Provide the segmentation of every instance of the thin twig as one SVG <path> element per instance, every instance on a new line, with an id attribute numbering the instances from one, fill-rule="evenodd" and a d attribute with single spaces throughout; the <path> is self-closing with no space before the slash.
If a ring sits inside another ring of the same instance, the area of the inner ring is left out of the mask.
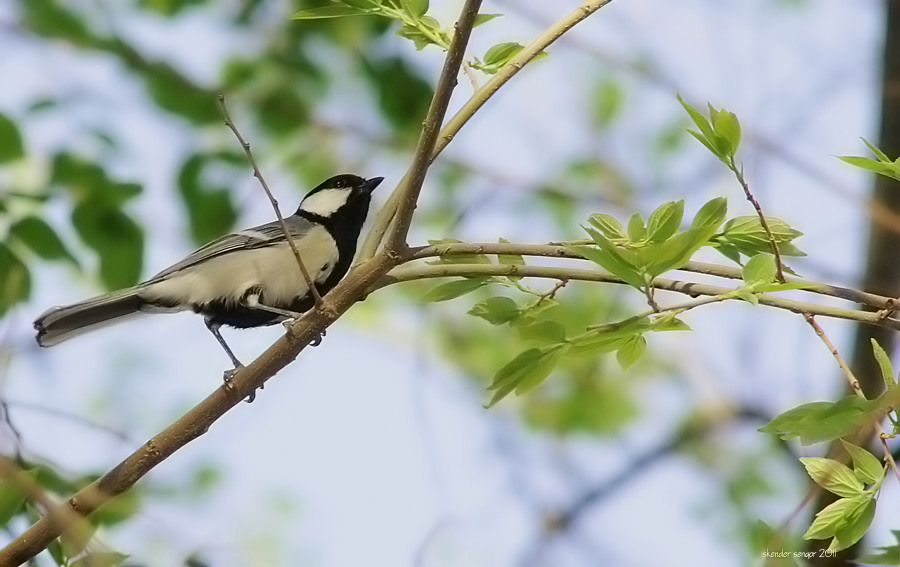
<path id="1" fill-rule="evenodd" d="M 244 150 L 253 169 L 253 174 L 258 180 L 266 194 L 276 214 L 279 223 L 288 244 L 291 249 L 301 273 L 317 306 L 321 303 L 320 294 L 308 272 L 297 247 L 284 220 L 277 201 L 274 197 L 262 175 L 260 170 L 251 151 L 250 144 L 242 136 L 231 118 L 226 104 L 224 95 L 219 94 L 217 98 L 224 115 L 225 123 L 233 132 Z"/>
<path id="2" fill-rule="evenodd" d="M 782 260 L 778 246 L 774 236 L 770 228 L 760 205 L 753 195 L 743 175 L 743 168 L 736 165 L 732 156 L 730 166 L 743 190 L 747 200 L 751 203 L 755 210 L 760 221 L 760 223 L 766 234 L 774 256 L 777 270 L 776 277 L 779 282 L 783 283 L 786 281 L 784 273 Z"/>

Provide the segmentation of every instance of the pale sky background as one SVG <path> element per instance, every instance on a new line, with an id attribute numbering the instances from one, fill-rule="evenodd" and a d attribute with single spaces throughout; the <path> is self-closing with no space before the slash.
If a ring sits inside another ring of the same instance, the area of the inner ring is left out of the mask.
<path id="1" fill-rule="evenodd" d="M 575 494 L 549 457 L 562 452 L 588 487 L 611 476 L 672 433 L 656 429 L 654 417 L 676 415 L 689 396 L 764 391 L 773 414 L 803 402 L 831 397 L 843 387 L 832 359 L 799 318 L 737 303 L 698 311 L 687 318 L 695 333 L 650 338 L 652 347 L 693 368 L 697 391 L 687 392 L 665 383 L 651 381 L 643 401 L 654 409 L 619 437 L 603 440 L 574 437 L 561 443 L 526 430 L 517 421 L 512 400 L 486 412 L 487 395 L 434 354 L 422 334 L 429 313 L 404 309 L 380 322 L 354 312 L 329 329 L 327 338 L 271 381 L 252 405 L 241 405 L 150 474 L 149 482 L 178 490 L 199 463 L 220 467 L 222 477 L 210 499 L 149 499 L 126 528 L 102 534 L 100 540 L 145 565 L 173 565 L 195 550 L 217 566 L 264 565 L 358 566 L 371 565 L 482 566 L 518 565 L 540 532 L 540 512 L 564 505 Z M 453 143 L 449 155 L 534 181 L 574 154 L 597 150 L 629 171 L 642 187 L 659 183 L 641 164 L 649 150 L 634 145 L 642 134 L 680 115 L 672 89 L 651 87 L 631 72 L 623 75 L 629 97 L 623 118 L 603 140 L 587 139 L 578 113 L 591 86 L 588 68 L 606 65 L 600 53 L 624 60 L 650 60 L 687 98 L 736 111 L 745 129 L 744 164 L 757 196 L 771 215 L 783 218 L 806 234 L 798 243 L 810 256 L 792 263 L 802 274 L 852 286 L 865 239 L 859 197 L 869 191 L 870 179 L 832 157 L 863 152 L 860 135 L 874 140 L 883 3 L 820 1 L 798 10 L 777 10 L 775 1 L 618 0 L 594 16 L 502 91 Z M 96 285 L 54 265 L 37 270 L 32 301 L 0 321 L 0 333 L 14 349 L 3 387 L 28 454 L 50 458 L 66 471 L 106 470 L 218 386 L 228 361 L 197 316 L 156 316 L 81 337 L 51 350 L 37 349 L 30 323 L 43 309 L 97 293 Z M 170 171 L 199 135 L 173 119 L 161 122 L 144 110 L 143 89 L 102 57 L 89 57 L 6 30 L 0 33 L 1 112 L 17 113 L 37 92 L 71 93 L 69 122 L 42 121 L 26 133 L 31 153 L 83 144 L 80 121 L 102 118 L 127 144 L 111 167 L 118 176 L 144 180 L 145 192 L 129 208 L 147 228 L 146 276 L 189 253 L 181 214 L 174 217 Z M 720 496 L 709 472 L 684 457 L 667 458 L 581 520 L 569 540 L 553 547 L 547 565 L 744 565 L 712 504 Z M 215 81 L 215 62 L 238 46 L 249 51 L 261 38 L 220 34 L 220 23 L 199 17 L 136 22 L 127 8 L 105 2 L 113 27 L 155 56 L 171 59 L 202 80 Z M 696 190 L 687 195 L 655 191 L 639 204 L 645 214 L 663 200 L 684 197 L 691 213 L 713 195 L 728 194 L 731 214 L 748 209 L 726 171 L 697 143 L 689 161 L 669 165 L 672 189 L 696 178 Z M 468 240 L 540 242 L 560 237 L 550 225 L 508 214 L 494 205 L 469 216 L 454 235 L 416 234 L 418 238 L 452 236 Z M 508 14 L 477 31 L 471 52 L 480 54 L 493 42 L 530 39 L 540 29 L 509 2 L 486 2 L 484 11 Z M 233 182 L 245 227 L 270 220 L 272 214 L 250 174 Z M 887 483 L 870 543 L 888 545 L 900 519 L 897 485 Z M 248 362 L 279 336 L 279 328 L 223 332 L 240 358 Z M 15 405 L 15 401 L 64 410 L 128 434 L 128 441 Z M 261 157 L 262 166 L 285 208 L 292 208 L 300 195 Z M 442 57 L 434 48 L 417 55 L 409 42 L 387 38 L 436 77 Z M 352 122 L 354 93 L 336 93 L 324 115 Z M 575 1 L 526 3 L 548 23 L 577 5 Z M 357 173 L 385 176 L 388 189 L 400 179 L 406 163 L 384 162 Z M 778 524 L 799 502 L 763 503 L 760 512 Z M 793 156 L 817 169 L 830 184 L 818 183 L 792 166 Z M 832 339 L 846 345 L 850 325 L 823 322 Z M 460 2 L 432 2 L 442 21 L 453 19 Z M 733 442 L 763 447 L 762 434 L 738 434 Z M 453 102 L 456 109 L 471 89 L 462 79 Z M 102 102 L 76 96 L 82 91 L 105 91 Z M 785 470 L 781 482 L 798 487 L 803 479 Z M 784 150 L 765 152 L 759 141 L 774 140 Z M 14 173 L 24 179 L 42 174 L 37 166 Z M 61 205 L 50 211 L 62 227 L 67 212 Z M 0 7 L 0 21 L 14 20 L 10 7 Z M 472 303 L 461 298 L 450 307 L 466 311 Z M 523 486 L 537 501 L 522 499 Z"/>

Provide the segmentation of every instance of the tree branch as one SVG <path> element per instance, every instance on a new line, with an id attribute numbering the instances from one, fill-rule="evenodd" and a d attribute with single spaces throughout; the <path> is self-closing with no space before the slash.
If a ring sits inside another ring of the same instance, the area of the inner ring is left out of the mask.
<path id="1" fill-rule="evenodd" d="M 473 254 L 513 254 L 517 255 L 584 260 L 581 256 L 577 255 L 561 244 L 473 243 L 444 243 L 434 245 L 413 247 L 410 251 L 411 259 L 421 259 L 433 257 Z M 787 278 L 787 283 L 809 283 L 812 287 L 798 291 L 804 291 L 851 301 L 877 309 L 892 312 L 897 303 L 896 299 L 842 287 L 806 281 L 800 278 Z M 696 273 L 731 279 L 742 280 L 742 273 L 739 268 L 703 262 L 690 261 L 677 271 Z"/>
<path id="2" fill-rule="evenodd" d="M 530 61 L 570 29 L 613 0 L 586 0 L 577 8 L 539 35 L 506 64 L 479 89 L 473 95 L 439 132 L 436 143 L 429 159 L 433 162 L 468 121 L 500 88 L 514 76 Z M 365 260 L 373 256 L 387 231 L 399 207 L 401 190 L 404 180 L 387 201 L 376 217 L 372 227 L 361 248 L 360 259 Z"/>
<path id="3" fill-rule="evenodd" d="M 398 267 L 376 282 L 370 291 L 376 290 L 391 284 L 422 279 L 446 277 L 496 276 L 534 277 L 561 280 L 573 280 L 625 284 L 622 280 L 604 271 L 554 267 L 509 265 L 503 264 L 444 264 L 442 265 L 414 265 Z M 846 309 L 792 300 L 761 293 L 756 295 L 759 303 L 765 305 L 801 314 L 805 313 L 868 323 L 900 331 L 900 320 L 884 317 L 878 313 Z M 671 291 L 695 297 L 700 296 L 717 296 L 732 292 L 733 288 L 698 283 L 656 278 L 653 285 L 654 289 Z"/>
<path id="4" fill-rule="evenodd" d="M 406 240 L 421 189 L 428 169 L 436 153 L 435 146 L 440 128 L 448 107 L 452 92 L 457 83 L 457 77 L 465 55 L 465 50 L 482 0 L 467 0 L 455 27 L 455 33 L 447 54 L 429 109 L 427 113 L 410 168 L 397 188 L 391 196 L 397 203 L 394 228 L 388 235 L 385 247 L 390 253 L 400 253 L 408 247 Z"/>

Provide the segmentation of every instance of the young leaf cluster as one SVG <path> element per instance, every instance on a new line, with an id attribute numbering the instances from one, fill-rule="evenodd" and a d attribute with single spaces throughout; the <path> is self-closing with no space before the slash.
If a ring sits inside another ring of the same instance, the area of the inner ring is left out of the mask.
<path id="1" fill-rule="evenodd" d="M 721 231 L 713 236 L 710 242 L 715 249 L 734 262 L 741 264 L 741 256 L 752 257 L 758 253 L 771 253 L 771 240 L 757 215 L 733 217 L 725 223 Z M 782 256 L 792 256 L 797 257 L 806 255 L 792 241 L 803 234 L 778 218 L 765 217 L 767 224 Z"/>
<path id="2" fill-rule="evenodd" d="M 817 484 L 840 498 L 817 513 L 814 521 L 803 537 L 807 539 L 823 539 L 832 538 L 829 549 L 837 551 L 847 548 L 857 542 L 866 532 L 874 516 L 876 504 L 876 496 L 881 487 L 887 468 L 874 456 L 862 448 L 842 440 L 840 441 L 852 459 L 852 468 L 835 459 L 812 457 L 800 459 L 813 481 Z"/>
<path id="3" fill-rule="evenodd" d="M 710 104 L 708 106 L 710 117 L 708 118 L 691 105 L 684 101 L 680 94 L 676 96 L 698 129 L 687 131 L 704 145 L 712 153 L 731 169 L 736 168 L 734 159 L 741 139 L 741 129 L 740 124 L 735 114 L 723 109 L 717 109 Z"/>
<path id="4" fill-rule="evenodd" d="M 665 203 L 652 212 L 646 223 L 639 213 L 633 214 L 625 228 L 615 217 L 605 214 L 594 214 L 588 220 L 589 226 L 583 227 L 592 239 L 594 246 L 577 245 L 569 247 L 570 251 L 592 261 L 649 296 L 654 278 L 668 271 L 682 267 L 699 248 L 708 243 L 724 220 L 726 212 L 726 198 L 715 198 L 706 203 L 695 215 L 689 228 L 679 231 L 683 215 L 683 201 Z"/>
<path id="5" fill-rule="evenodd" d="M 883 152 L 875 146 L 863 138 L 865 144 L 876 157 L 878 159 L 873 159 L 865 157 L 849 156 L 838 156 L 839 159 L 851 165 L 900 181 L 900 157 L 893 161 Z"/>

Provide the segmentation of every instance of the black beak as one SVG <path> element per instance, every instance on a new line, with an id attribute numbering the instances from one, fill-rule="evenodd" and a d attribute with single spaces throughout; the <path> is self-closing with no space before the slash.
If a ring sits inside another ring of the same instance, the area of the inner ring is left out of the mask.
<path id="1" fill-rule="evenodd" d="M 371 194 L 378 185 L 383 181 L 384 177 L 375 177 L 365 181 L 362 186 L 362 190 L 367 193 Z"/>

